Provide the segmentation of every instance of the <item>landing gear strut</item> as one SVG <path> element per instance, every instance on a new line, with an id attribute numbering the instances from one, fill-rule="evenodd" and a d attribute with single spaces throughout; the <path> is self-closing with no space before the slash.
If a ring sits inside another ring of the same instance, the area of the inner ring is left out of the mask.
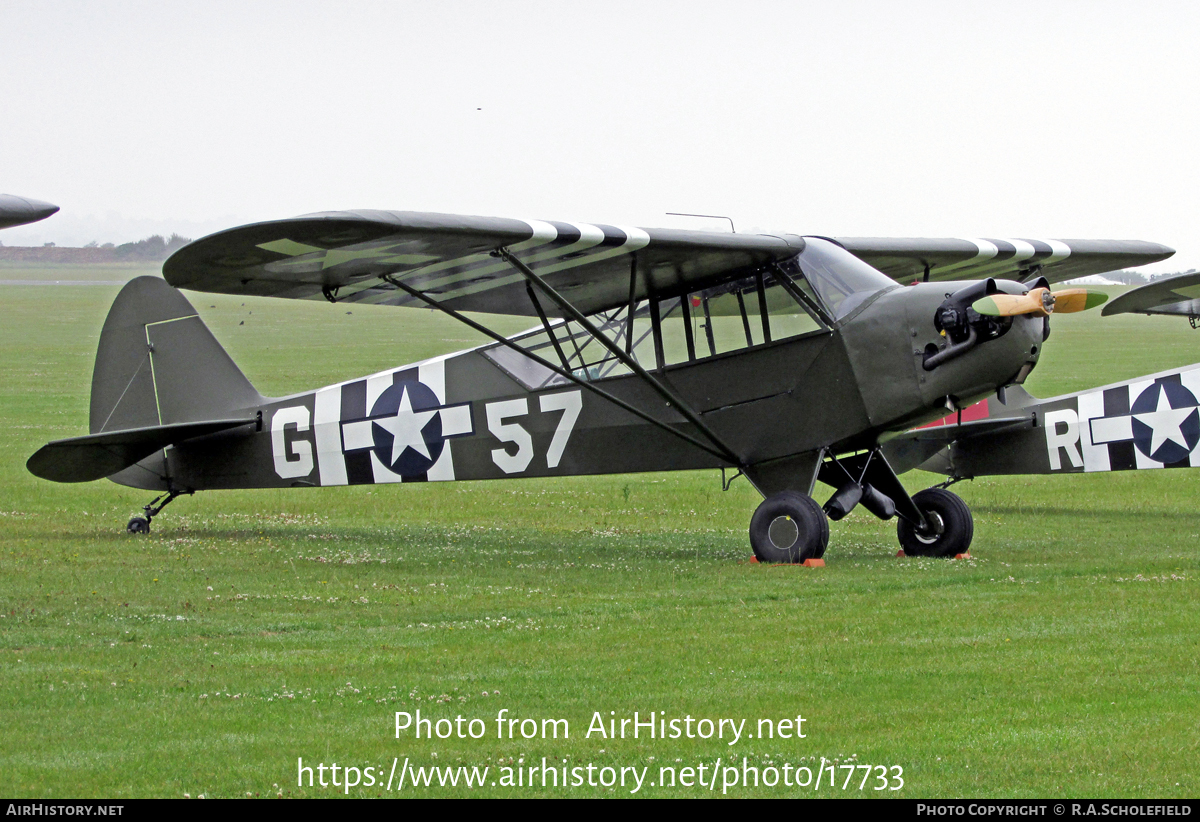
<path id="1" fill-rule="evenodd" d="M 149 504 L 143 507 L 144 515 L 131 518 L 127 525 L 127 532 L 131 534 L 144 534 L 150 532 L 150 525 L 153 517 L 157 515 L 172 501 L 179 496 L 193 494 L 191 490 L 183 491 L 172 490 L 156 498 Z"/>

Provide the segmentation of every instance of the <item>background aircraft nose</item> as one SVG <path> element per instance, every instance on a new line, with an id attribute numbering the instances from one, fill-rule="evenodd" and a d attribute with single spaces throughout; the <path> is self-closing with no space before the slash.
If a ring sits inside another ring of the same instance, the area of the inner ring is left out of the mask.
<path id="1" fill-rule="evenodd" d="M 0 229 L 31 223 L 47 218 L 59 210 L 58 206 L 45 202 L 33 199 L 11 195 L 0 194 Z"/>

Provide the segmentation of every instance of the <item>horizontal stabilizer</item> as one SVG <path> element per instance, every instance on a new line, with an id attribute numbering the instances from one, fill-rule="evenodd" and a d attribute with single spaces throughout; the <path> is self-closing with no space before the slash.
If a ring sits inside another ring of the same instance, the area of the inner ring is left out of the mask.
<path id="1" fill-rule="evenodd" d="M 232 419 L 154 426 L 103 433 L 55 441 L 43 446 L 27 462 L 28 471 L 42 478 L 58 482 L 87 482 L 107 477 L 133 465 L 166 446 L 242 426 L 256 425 L 257 419 Z"/>
<path id="2" fill-rule="evenodd" d="M 887 448 L 906 456 L 905 467 L 917 467 L 956 478 L 996 475 L 1081 473 L 1200 466 L 1200 363 L 1061 396 L 1037 400 L 1015 386 L 1006 389 L 1004 403 L 997 394 L 981 402 L 982 417 L 959 425 L 949 424 L 910 431 L 887 443 Z"/>

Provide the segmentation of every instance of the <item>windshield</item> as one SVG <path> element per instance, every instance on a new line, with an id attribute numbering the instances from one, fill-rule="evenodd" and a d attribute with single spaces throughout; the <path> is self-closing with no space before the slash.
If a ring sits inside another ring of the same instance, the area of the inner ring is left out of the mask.
<path id="1" fill-rule="evenodd" d="M 798 265 L 805 279 L 810 283 L 824 305 L 835 319 L 841 319 L 851 312 L 870 296 L 884 289 L 897 286 L 896 282 L 835 243 L 817 237 L 806 237 L 804 250 L 791 262 Z"/>

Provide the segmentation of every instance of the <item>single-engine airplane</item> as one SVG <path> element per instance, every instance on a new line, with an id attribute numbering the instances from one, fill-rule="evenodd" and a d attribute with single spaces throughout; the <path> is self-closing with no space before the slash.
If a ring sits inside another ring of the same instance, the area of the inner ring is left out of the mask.
<path id="1" fill-rule="evenodd" d="M 1173 249 L 1141 241 L 832 238 L 735 234 L 401 212 L 326 212 L 233 228 L 177 250 L 164 264 L 164 278 L 135 278 L 120 292 L 103 327 L 92 383 L 89 435 L 48 443 L 28 460 L 29 471 L 46 479 L 72 483 L 102 478 L 161 493 L 127 529 L 141 533 L 169 501 L 197 490 L 412 482 L 716 468 L 744 474 L 765 498 L 750 520 L 750 542 L 760 562 L 798 562 L 823 556 L 830 526 L 860 503 L 880 519 L 898 518 L 898 539 L 907 554 L 943 556 L 966 552 L 974 533 L 971 512 L 959 497 L 939 486 L 910 496 L 896 477 L 945 449 L 905 437 L 904 432 L 1024 380 L 1038 361 L 1052 314 L 1093 307 L 1106 297 L 1081 289 L 1051 292 L 1050 283 L 1167 258 Z M 217 293 L 358 302 L 441 310 L 492 339 L 479 347 L 283 398 L 262 397 L 230 359 L 178 288 Z M 524 315 L 537 325 L 510 338 L 491 330 L 480 314 Z M 823 506 L 811 497 L 818 480 L 835 491 Z M 1012 427 L 1012 419 L 977 424 L 976 431 Z"/>

